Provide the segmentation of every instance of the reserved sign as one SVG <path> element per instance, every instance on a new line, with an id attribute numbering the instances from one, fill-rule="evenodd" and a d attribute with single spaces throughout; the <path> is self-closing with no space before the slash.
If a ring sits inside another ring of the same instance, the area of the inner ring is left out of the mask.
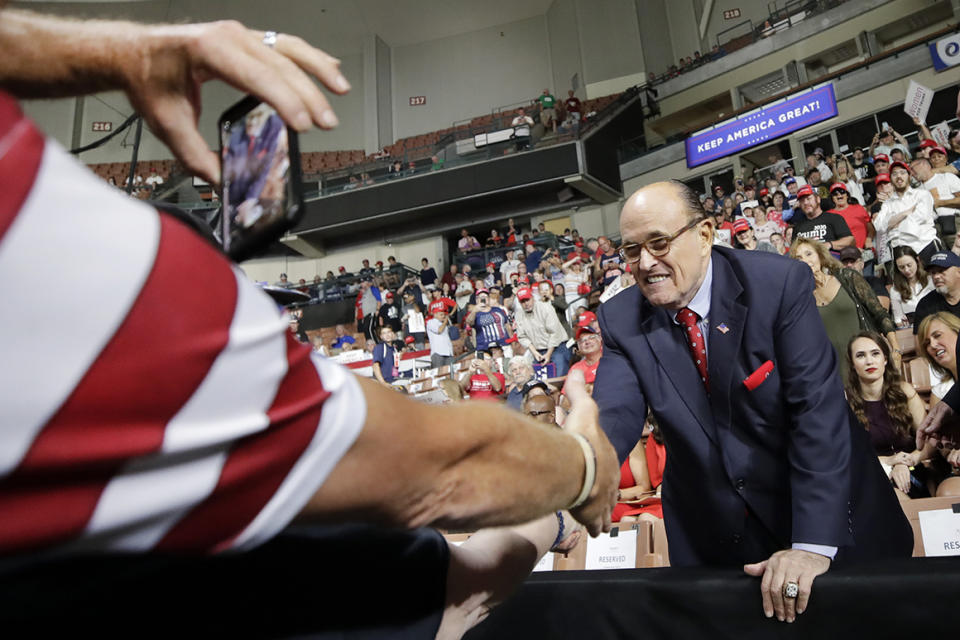
<path id="1" fill-rule="evenodd" d="M 918 515 L 924 547 L 924 552 L 927 557 L 940 556 L 955 556 L 960 555 L 960 513 L 956 513 L 951 509 L 936 509 L 938 510 L 920 511 Z"/>
<path id="2" fill-rule="evenodd" d="M 608 533 L 587 540 L 586 559 L 586 570 L 630 569 L 636 568 L 637 536 L 637 529 L 621 529 L 617 528 Z"/>

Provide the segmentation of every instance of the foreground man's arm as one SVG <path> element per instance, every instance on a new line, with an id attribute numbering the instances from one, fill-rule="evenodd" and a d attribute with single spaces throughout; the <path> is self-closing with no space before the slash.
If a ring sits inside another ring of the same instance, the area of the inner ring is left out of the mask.
<path id="1" fill-rule="evenodd" d="M 435 407 L 411 400 L 390 389 L 366 380 L 360 380 L 366 400 L 367 418 L 360 435 L 304 509 L 300 517 L 324 519 L 350 517 L 391 521 L 408 526 L 434 525 L 451 528 L 476 528 L 526 522 L 545 514 L 571 506 L 583 485 L 586 461 L 581 446 L 569 433 L 545 427 L 521 414 L 493 404 L 474 402 Z M 570 512 L 593 535 L 610 529 L 610 515 L 616 499 L 619 471 L 615 452 L 599 428 L 596 405 L 588 397 L 576 404 L 567 419 L 566 431 L 583 434 L 596 452 L 597 478 L 586 502 Z M 383 484 L 362 481 L 375 468 L 390 479 L 391 492 L 384 494 Z"/>

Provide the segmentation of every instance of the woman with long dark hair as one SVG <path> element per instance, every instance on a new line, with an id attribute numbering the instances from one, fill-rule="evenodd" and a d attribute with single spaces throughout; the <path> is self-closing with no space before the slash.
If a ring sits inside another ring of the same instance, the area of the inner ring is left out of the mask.
<path id="1" fill-rule="evenodd" d="M 901 378 L 898 368 L 893 364 L 888 343 L 880 334 L 870 331 L 862 331 L 853 336 L 849 342 L 846 354 L 847 361 L 846 392 L 849 405 L 860 422 L 869 433 L 872 445 L 891 481 L 897 489 L 913 498 L 930 496 L 926 470 L 920 463 L 934 453 L 935 447 L 928 443 L 922 451 L 915 448 L 915 433 L 926 414 L 923 402 L 913 387 Z"/>
<path id="2" fill-rule="evenodd" d="M 891 301 L 891 310 L 894 320 L 898 327 L 908 327 L 913 325 L 913 317 L 917 304 L 921 298 L 934 289 L 933 282 L 924 269 L 916 253 L 911 247 L 904 245 L 894 249 L 893 254 L 895 266 L 893 273 L 893 286 L 890 297 Z"/>

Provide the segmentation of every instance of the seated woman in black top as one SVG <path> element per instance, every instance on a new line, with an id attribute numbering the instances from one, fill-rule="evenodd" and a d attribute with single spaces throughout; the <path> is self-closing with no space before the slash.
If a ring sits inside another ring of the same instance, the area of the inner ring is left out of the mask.
<path id="1" fill-rule="evenodd" d="M 864 331 L 852 336 L 846 354 L 848 361 L 846 381 L 847 399 L 854 413 L 869 433 L 872 445 L 891 481 L 897 489 L 912 498 L 929 497 L 926 468 L 920 463 L 933 455 L 935 448 L 930 442 L 921 450 L 915 448 L 915 431 L 926 415 L 923 402 L 912 385 L 902 380 L 898 368 L 893 365 L 887 340 L 875 332 Z"/>

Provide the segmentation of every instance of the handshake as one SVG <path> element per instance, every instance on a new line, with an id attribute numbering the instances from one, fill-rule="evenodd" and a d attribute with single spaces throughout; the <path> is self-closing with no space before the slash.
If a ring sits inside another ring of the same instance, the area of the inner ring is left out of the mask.
<path id="1" fill-rule="evenodd" d="M 567 507 L 573 517 L 582 524 L 592 537 L 610 530 L 612 511 L 616 505 L 620 478 L 620 466 L 616 452 L 599 425 L 599 414 L 597 406 L 588 393 L 583 375 L 580 371 L 571 371 L 568 375 L 565 394 L 572 403 L 562 429 L 574 436 L 582 447 L 584 458 L 583 481 L 580 492 L 571 504 Z"/>

